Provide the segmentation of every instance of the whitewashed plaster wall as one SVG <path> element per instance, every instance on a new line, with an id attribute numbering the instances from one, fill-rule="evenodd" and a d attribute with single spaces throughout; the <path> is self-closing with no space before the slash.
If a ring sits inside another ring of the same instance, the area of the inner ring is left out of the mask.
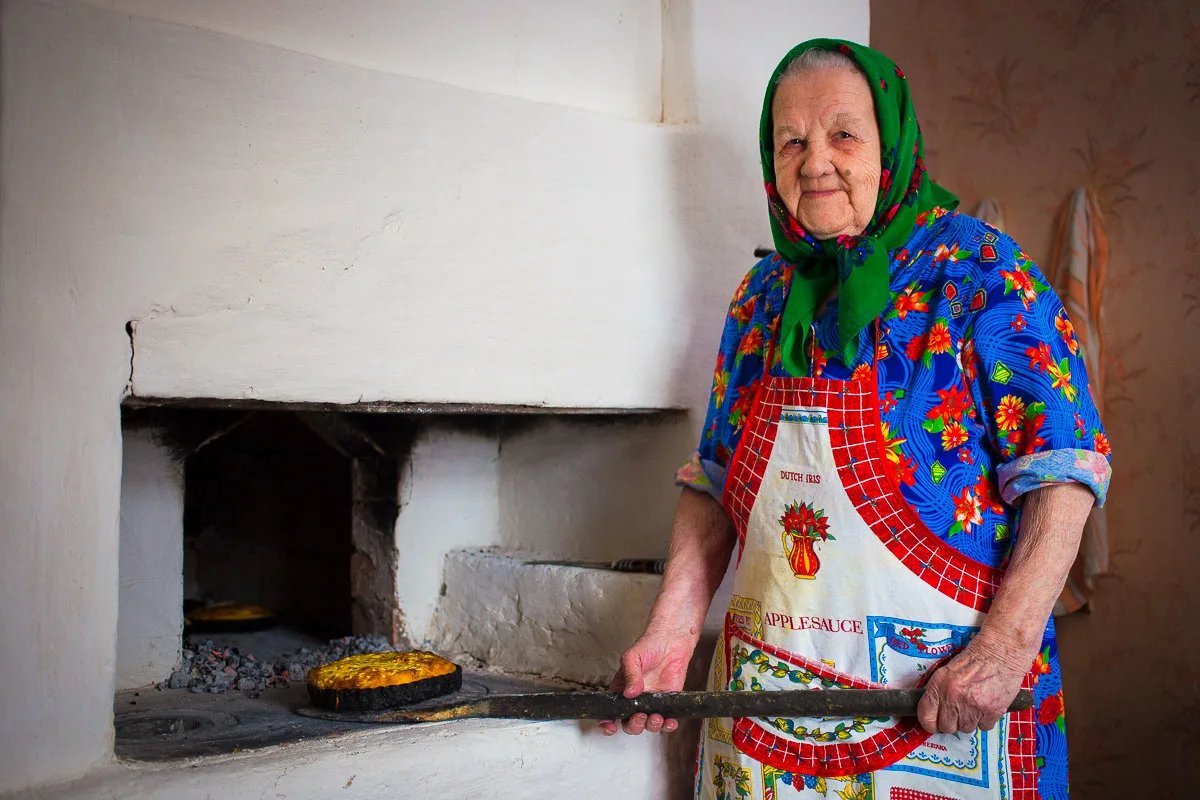
<path id="1" fill-rule="evenodd" d="M 195 800 L 269 798 L 276 800 L 398 800 L 493 798 L 500 800 L 543 800 L 619 798 L 623 800 L 676 800 L 691 796 L 692 775 L 684 760 L 669 757 L 673 741 L 660 737 L 603 737 L 594 724 L 565 721 L 536 723 L 504 720 L 477 720 L 469 722 L 412 726 L 363 726 L 363 730 L 335 737 L 229 755 L 154 764 L 119 762 L 100 769 L 81 780 L 48 789 L 14 793 L 10 800 Z"/>
<path id="2" fill-rule="evenodd" d="M 669 396 L 703 404 L 719 322 L 727 297 L 767 233 L 753 157 L 754 118 L 763 80 L 778 53 L 806 36 L 836 34 L 867 41 L 867 2 L 725 4 L 714 0 L 667 4 L 671 31 L 691 32 L 669 58 L 686 101 L 665 103 L 696 125 L 663 127 L 597 114 L 338 64 L 336 48 L 316 56 L 187 27 L 151 21 L 59 0 L 5 0 L 0 24 L 0 348 L 0 530 L 4 555 L 0 567 L 0 791 L 65 779 L 111 758 L 116 649 L 122 442 L 118 406 L 131 370 L 125 320 L 156 316 L 186 326 L 207 318 L 206 349 L 171 366 L 192 381 L 188 366 L 224 348 L 235 364 L 240 338 L 270 336 L 276 361 L 308 364 L 387 356 L 386 349 L 357 354 L 335 320 L 324 328 L 306 314 L 319 296 L 338 308 L 348 273 L 379 282 L 373 301 L 393 316 L 422 315 L 421 300 L 455 310 L 454 322 L 477 325 L 477 347 L 494 354 L 505 343 L 547 355 L 524 365 L 548 401 L 564 386 L 627 386 L 670 385 Z M 630 448 L 617 443 L 573 485 L 569 496 L 614 509 L 611 524 L 660 547 L 670 497 L 644 508 L 602 490 L 642 479 L 657 481 L 699 429 L 696 419 L 649 441 L 671 441 L 671 453 L 629 463 Z M 579 344 L 541 351 L 531 334 L 496 323 L 512 314 L 463 289 L 480 279 L 508 289 L 534 282 L 574 312 L 565 322 L 553 304 L 522 303 L 540 335 Z M 428 145 L 425 160 L 447 157 L 444 182 L 425 197 L 407 195 L 395 159 L 418 170 L 420 160 L 407 151 Z M 651 355 L 629 367 L 598 345 L 592 329 L 610 330 L 614 312 Z M 522 172 L 506 194 L 461 198 L 519 162 L 501 156 L 548 157 L 552 170 Z M 550 543 L 573 537 L 562 514 L 549 513 L 527 531 L 508 529 L 508 540 Z M 541 480 L 521 485 L 501 467 L 510 509 L 518 497 L 557 502 Z M 513 234 L 490 219 L 497 208 L 538 221 Z M 418 336 L 388 347 L 436 346 L 445 328 L 425 327 Z M 615 311 L 597 308 L 635 278 L 639 291 Z M 614 433 L 579 431 L 577 455 Z M 405 261 L 391 242 L 411 237 L 420 260 Z M 430 124 L 457 144 L 441 149 L 427 137 Z M 519 445 L 535 456 L 544 446 L 537 434 Z M 472 241 L 503 241 L 509 247 L 480 252 Z M 565 214 L 574 201 L 605 214 Z M 365 394 L 330 381 L 339 398 Z M 585 153 L 575 160 L 561 154 L 568 144 Z M 446 226 L 451 213 L 467 225 Z"/>
<path id="3" fill-rule="evenodd" d="M 153 430 L 139 429 L 125 431 L 121 471 L 118 620 L 116 652 L 116 689 L 146 686 L 167 677 L 179 658 L 182 625 L 182 580 L 183 559 L 182 536 L 184 505 L 183 464 L 157 442 Z"/>
<path id="4" fill-rule="evenodd" d="M 716 349 L 730 296 L 752 263 L 754 246 L 771 244 L 757 148 L 757 123 L 766 82 L 779 58 L 806 37 L 827 36 L 868 43 L 868 2 L 795 2 L 763 0 L 750 4 L 710 0 L 665 0 L 664 103 L 668 120 L 684 124 L 668 125 L 671 180 L 668 215 L 681 252 L 677 264 L 662 250 L 642 272 L 660 271 L 677 276 L 671 301 L 682 310 L 670 316 L 675 349 L 648 362 L 669 385 L 671 401 L 691 410 L 690 417 L 648 424 L 613 420 L 592 424 L 568 419 L 551 426 L 514 430 L 503 437 L 500 515 L 502 542 L 519 549 L 596 558 L 663 555 L 677 493 L 670 487 L 674 471 L 696 447 L 711 384 Z M 621 383 L 630 379 L 623 369 L 600 362 L 593 367 L 600 380 Z"/>
<path id="5" fill-rule="evenodd" d="M 136 16 L 189 25 L 377 71 L 425 79 L 472 89 L 647 121 L 659 121 L 661 114 L 662 0 L 318 0 L 84 0 L 92 5 Z"/>
<path id="6" fill-rule="evenodd" d="M 139 396 L 204 396 L 336 402 L 383 400 L 626 407 L 675 405 L 659 364 L 674 361 L 682 345 L 681 262 L 669 201 L 673 179 L 664 130 L 649 124 L 333 64 L 223 37 L 198 37 L 194 30 L 169 28 L 152 45 L 160 52 L 131 51 L 126 91 L 142 99 L 136 127 L 121 132 L 138 143 L 120 156 L 140 190 L 119 213 L 118 225 L 184 269 L 188 280 L 136 315 L 132 389 Z M 636 280 L 646 288 L 641 294 L 623 291 Z M 622 381 L 602 377 L 620 368 Z"/>
<path id="7" fill-rule="evenodd" d="M 403 616 L 404 631 L 413 643 L 426 643 L 434 613 L 442 592 L 443 568 L 447 554 L 459 548 L 496 546 L 502 543 L 498 539 L 497 501 L 500 470 L 498 440 L 493 430 L 465 430 L 450 423 L 424 428 L 404 464 L 400 478 L 399 509 L 396 525 L 397 561 L 397 600 Z"/>

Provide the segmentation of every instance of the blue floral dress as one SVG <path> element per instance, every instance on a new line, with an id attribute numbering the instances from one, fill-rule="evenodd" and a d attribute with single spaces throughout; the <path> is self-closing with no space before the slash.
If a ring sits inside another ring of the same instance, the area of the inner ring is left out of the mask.
<path id="1" fill-rule="evenodd" d="M 1053 483 L 1076 482 L 1089 486 L 1103 506 L 1109 479 L 1109 444 L 1090 392 L 1079 343 L 1062 304 L 1036 266 L 1011 238 L 967 215 L 936 208 L 921 216 L 907 246 L 892 255 L 889 305 L 879 321 L 878 342 L 873 332 L 863 333 L 853 364 L 844 364 L 836 349 L 837 297 L 814 318 L 813 375 L 850 381 L 869 371 L 873 356 L 877 362 L 883 437 L 903 495 L 930 529 L 965 556 L 996 567 L 1006 560 L 1020 524 L 1015 500 L 1029 490 Z M 738 443 L 767 352 L 773 352 L 793 267 L 773 253 L 754 266 L 736 291 L 722 335 L 705 425 L 697 452 L 677 474 L 677 482 L 721 498 L 727 464 Z M 1046 798 L 1067 797 L 1067 756 L 1060 672 L 1053 619 L 1049 620 L 1035 668 L 1041 675 L 1036 687 L 1039 793 Z M 787 375 L 775 357 L 771 373 Z"/>

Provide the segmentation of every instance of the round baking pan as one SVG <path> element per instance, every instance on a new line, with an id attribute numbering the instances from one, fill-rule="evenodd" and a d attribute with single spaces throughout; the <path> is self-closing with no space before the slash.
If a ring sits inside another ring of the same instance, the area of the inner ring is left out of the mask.
<path id="1" fill-rule="evenodd" d="M 221 603 L 189 610 L 185 613 L 184 624 L 186 633 L 205 633 L 246 632 L 267 629 L 278 623 L 277 615 L 266 607 L 255 604 Z"/>

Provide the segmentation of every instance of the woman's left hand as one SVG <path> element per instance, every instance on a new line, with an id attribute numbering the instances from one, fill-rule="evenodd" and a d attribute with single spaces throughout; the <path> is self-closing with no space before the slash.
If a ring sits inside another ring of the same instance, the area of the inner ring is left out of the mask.
<path id="1" fill-rule="evenodd" d="M 1020 659 L 977 638 L 933 673 L 927 684 L 925 693 L 918 706 L 918 719 L 922 727 L 931 733 L 970 733 L 978 729 L 991 730 L 1005 713 L 1019 690 L 1032 662 L 1022 664 Z"/>

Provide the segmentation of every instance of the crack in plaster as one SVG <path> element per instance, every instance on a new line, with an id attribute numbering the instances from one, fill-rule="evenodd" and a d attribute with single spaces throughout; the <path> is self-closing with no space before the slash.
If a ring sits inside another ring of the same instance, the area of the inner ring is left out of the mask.
<path id="1" fill-rule="evenodd" d="M 133 388 L 134 382 L 135 338 L 138 320 L 129 320 L 126 324 L 125 328 L 129 342 L 129 372 L 125 389 L 125 395 L 130 396 L 134 394 Z"/>

